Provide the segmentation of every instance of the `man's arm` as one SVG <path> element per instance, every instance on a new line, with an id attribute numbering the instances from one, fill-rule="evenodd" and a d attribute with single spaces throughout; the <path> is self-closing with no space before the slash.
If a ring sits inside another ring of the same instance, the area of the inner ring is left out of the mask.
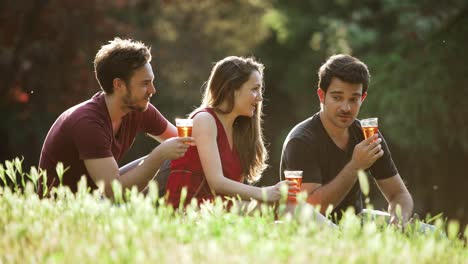
<path id="1" fill-rule="evenodd" d="M 169 122 L 168 121 L 165 131 L 161 134 L 157 136 L 156 136 L 149 134 L 148 135 L 154 139 L 161 143 L 162 142 L 168 139 L 173 137 L 177 137 L 177 129 L 174 125 Z M 137 166 L 141 165 L 144 160 L 149 156 L 145 156 L 140 158 L 139 158 L 123 166 L 119 169 L 119 175 L 122 175 L 131 170 Z"/>
<path id="2" fill-rule="evenodd" d="M 184 143 L 186 142 L 192 142 L 193 138 L 186 137 L 182 138 L 172 138 L 165 141 L 157 147 L 147 156 L 139 160 L 138 164 L 134 164 L 134 168 L 127 168 L 121 176 L 119 170 L 116 160 L 112 157 L 93 159 L 87 159 L 83 161 L 91 177 L 96 183 L 103 180 L 105 187 L 105 195 L 108 197 L 112 197 L 112 193 L 111 184 L 114 179 L 119 181 L 123 188 L 130 188 L 133 186 L 137 186 L 138 190 L 143 190 L 151 179 L 152 179 L 164 160 L 169 159 L 176 159 L 182 157 L 190 145 Z"/>
<path id="3" fill-rule="evenodd" d="M 356 181 L 357 177 L 357 169 L 349 162 L 332 181 L 324 185 L 317 183 L 303 183 L 301 187 L 308 193 L 307 201 L 312 204 L 316 205 L 320 205 L 320 209 L 321 213 L 325 213 L 329 205 L 333 205 L 335 208 L 341 202 L 351 189 Z"/>
<path id="4" fill-rule="evenodd" d="M 173 137 L 177 137 L 178 135 L 177 129 L 171 122 L 167 122 L 167 126 L 164 132 L 161 134 L 157 136 L 156 136 L 149 134 L 148 135 L 153 138 L 159 142 L 163 142 L 165 140 Z"/>
<path id="5" fill-rule="evenodd" d="M 407 189 L 401 178 L 399 174 L 397 174 L 389 178 L 376 181 L 379 188 L 383 194 L 389 204 L 388 210 L 391 215 L 390 223 L 395 224 L 401 223 L 406 224 L 410 217 L 412 213 L 413 209 L 413 200 L 411 195 Z M 396 210 L 398 204 L 401 208 L 401 219 L 398 218 Z"/>
<path id="6" fill-rule="evenodd" d="M 353 153 L 352 158 L 344 167 L 332 181 L 324 185 L 316 183 L 303 183 L 302 185 L 303 189 L 307 191 L 308 195 L 307 201 L 312 204 L 321 205 L 321 212 L 324 213 L 329 205 L 333 205 L 335 207 L 342 202 L 342 201 L 354 185 L 357 179 L 357 171 L 361 169 L 367 169 L 379 158 L 383 156 L 383 151 L 380 144 L 381 140 L 376 133 L 374 136 L 364 140 L 355 146 Z"/>

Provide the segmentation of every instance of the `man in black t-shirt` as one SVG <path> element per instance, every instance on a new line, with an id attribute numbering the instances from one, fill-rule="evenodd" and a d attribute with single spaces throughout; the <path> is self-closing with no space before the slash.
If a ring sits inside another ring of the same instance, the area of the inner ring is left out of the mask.
<path id="1" fill-rule="evenodd" d="M 303 170 L 302 190 L 307 191 L 309 203 L 321 206 L 322 214 L 330 204 L 334 206 L 333 214 L 340 218 L 341 212 L 350 206 L 354 207 L 358 213 L 363 209 L 363 197 L 357 181 L 357 170 L 364 170 L 375 178 L 379 187 L 389 204 L 388 208 L 391 223 L 406 223 L 412 212 L 413 206 L 413 201 L 398 172 L 383 136 L 379 133 L 365 140 L 359 123 L 356 119 L 363 101 L 366 97 L 370 76 L 366 65 L 354 57 L 347 55 L 333 55 L 321 67 L 319 71 L 319 82 L 317 92 L 321 105 L 321 110 L 316 114 L 295 126 L 290 132 L 285 141 L 283 146 L 280 169 L 280 174 L 282 178 L 284 170 Z M 401 207 L 402 219 L 398 219 L 396 212 L 397 204 Z"/>

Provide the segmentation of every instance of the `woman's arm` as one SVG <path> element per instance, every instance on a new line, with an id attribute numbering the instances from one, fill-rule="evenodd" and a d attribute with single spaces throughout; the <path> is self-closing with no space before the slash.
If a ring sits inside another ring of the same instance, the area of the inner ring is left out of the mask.
<path id="1" fill-rule="evenodd" d="M 217 194 L 221 194 L 229 196 L 235 196 L 239 195 L 242 199 L 248 199 L 252 198 L 257 200 L 270 201 L 277 201 L 280 197 L 280 183 L 274 186 L 262 188 L 251 186 L 226 178 L 223 173 L 220 155 L 216 139 L 217 137 L 217 131 L 216 122 L 213 116 L 209 113 L 201 112 L 194 117 L 192 136 L 194 137 L 197 147 L 202 167 L 204 171 L 207 182 L 211 189 L 213 191 Z M 265 197 L 263 197 L 263 193 L 265 193 Z"/>

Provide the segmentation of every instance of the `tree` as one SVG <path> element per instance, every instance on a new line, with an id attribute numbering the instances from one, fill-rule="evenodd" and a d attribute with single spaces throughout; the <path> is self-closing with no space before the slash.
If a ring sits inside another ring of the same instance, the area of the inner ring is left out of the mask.
<path id="1" fill-rule="evenodd" d="M 158 92 L 153 101 L 169 119 L 189 113 L 200 101 L 203 82 L 207 79 L 213 62 L 229 55 L 251 55 L 255 46 L 266 37 L 267 30 L 258 22 L 268 5 L 263 1 L 250 1 L 222 2 L 211 0 L 193 2 L 181 1 L 155 1 L 139 0 L 69 1 L 47 0 L 26 1 L 1 1 L 1 19 L 2 23 L 0 44 L 1 94 L 0 108 L 3 121 L 0 127 L 0 134 L 9 145 L 9 149 L 3 147 L 2 160 L 24 155 L 26 166 L 37 164 L 43 140 L 48 130 L 59 114 L 69 107 L 91 97 L 99 88 L 94 76 L 92 62 L 99 47 L 116 36 L 140 40 L 152 46 L 153 60 L 156 76 L 155 82 Z M 154 147 L 154 141 L 147 140 L 135 146 L 125 161 L 130 160 Z"/>

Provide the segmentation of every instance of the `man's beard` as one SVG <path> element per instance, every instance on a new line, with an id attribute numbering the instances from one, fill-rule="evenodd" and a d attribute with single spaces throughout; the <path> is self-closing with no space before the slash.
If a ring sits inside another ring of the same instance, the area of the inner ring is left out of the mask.
<path id="1" fill-rule="evenodd" d="M 127 93 L 127 94 L 123 99 L 123 106 L 125 110 L 135 111 L 142 112 L 146 111 L 148 107 L 148 104 L 145 104 L 145 106 L 141 106 L 136 103 L 137 101 L 132 99 L 131 97 L 131 93 Z"/>

